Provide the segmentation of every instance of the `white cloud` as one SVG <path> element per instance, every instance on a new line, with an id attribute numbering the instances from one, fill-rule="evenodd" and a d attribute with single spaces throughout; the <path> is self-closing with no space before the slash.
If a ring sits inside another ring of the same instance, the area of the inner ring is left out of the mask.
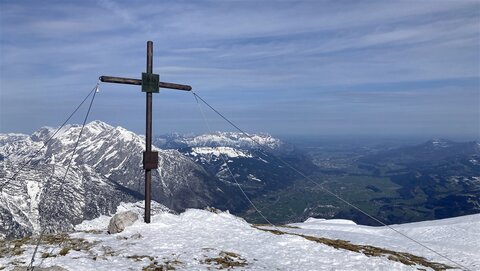
<path id="1" fill-rule="evenodd" d="M 159 72 L 162 81 L 177 81 L 193 85 L 195 89 L 212 94 L 231 108 L 245 108 L 262 100 L 266 96 L 274 103 L 286 98 L 337 87 L 357 88 L 365 92 L 363 85 L 408 82 L 413 86 L 424 81 L 454 80 L 472 87 L 471 80 L 480 74 L 479 30 L 480 6 L 479 1 L 353 1 L 348 3 L 335 1 L 195 1 L 128 2 L 108 0 L 78 2 L 63 2 L 54 4 L 13 2 L 0 4 L 0 51 L 0 83 L 3 97 L 30 96 L 34 102 L 46 102 L 41 93 L 55 93 L 65 95 L 64 86 L 68 86 L 70 93 L 77 93 L 101 74 L 136 77 L 145 69 L 145 41 L 154 40 L 154 71 Z M 332 103 L 338 103 L 344 96 L 330 97 Z M 232 93 L 243 93 L 231 103 Z M 262 109 L 256 108 L 252 114 L 264 115 Z M 322 111 L 311 104 L 311 113 Z M 295 109 L 289 107 L 289 113 L 295 115 Z M 455 96 L 455 88 L 447 92 Z"/>

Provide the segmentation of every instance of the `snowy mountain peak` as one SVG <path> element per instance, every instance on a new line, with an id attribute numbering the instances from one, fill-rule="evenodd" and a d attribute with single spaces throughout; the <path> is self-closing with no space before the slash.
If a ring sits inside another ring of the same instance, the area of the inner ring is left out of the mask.
<path id="1" fill-rule="evenodd" d="M 44 126 L 39 129 L 33 133 L 30 137 L 31 140 L 37 142 L 46 142 L 55 132 L 57 128 L 50 127 L 48 126 Z M 62 129 L 57 132 L 57 135 L 60 135 L 77 125 L 73 125 L 67 124 Z"/>
<path id="2" fill-rule="evenodd" d="M 99 133 L 113 129 L 113 126 L 99 120 L 95 120 L 85 125 L 85 128 L 93 132 Z"/>
<path id="3" fill-rule="evenodd" d="M 103 132 L 112 130 L 114 127 L 104 122 L 96 120 L 86 124 L 84 128 L 84 133 L 86 133 L 90 136 L 94 135 L 98 135 Z M 32 141 L 41 141 L 45 142 L 54 134 L 58 127 L 52 127 L 44 126 L 33 133 L 30 137 Z M 76 134 L 77 137 L 82 125 L 76 124 L 68 124 L 63 127 L 56 133 L 55 138 L 68 137 L 68 134 Z"/>
<path id="4" fill-rule="evenodd" d="M 189 147 L 227 147 L 247 149 L 255 149 L 259 148 L 259 144 L 265 146 L 275 149 L 282 146 L 283 142 L 276 138 L 275 138 L 268 134 L 249 134 L 248 136 L 242 133 L 236 132 L 215 132 L 196 136 L 182 135 L 172 135 L 174 141 L 178 144 L 183 144 Z"/>
<path id="5" fill-rule="evenodd" d="M 0 134 L 0 145 L 6 144 L 7 143 L 25 139 L 29 137 L 28 135 L 17 133 L 8 133 L 6 134 Z"/>
<path id="6" fill-rule="evenodd" d="M 442 148 L 451 146 L 453 142 L 449 140 L 445 139 L 438 138 L 434 138 L 426 142 L 426 145 L 429 146 L 436 148 Z"/>

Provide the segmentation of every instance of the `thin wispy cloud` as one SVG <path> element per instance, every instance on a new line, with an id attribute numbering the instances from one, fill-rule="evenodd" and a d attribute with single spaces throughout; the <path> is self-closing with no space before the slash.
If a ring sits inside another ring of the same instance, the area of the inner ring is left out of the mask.
<path id="1" fill-rule="evenodd" d="M 154 40 L 154 71 L 160 74 L 162 80 L 191 84 L 198 91 L 247 128 L 275 133 L 341 134 L 347 132 L 367 134 L 382 130 L 394 133 L 417 134 L 419 122 L 423 125 L 422 134 L 479 137 L 480 123 L 479 105 L 480 101 L 480 3 L 476 1 L 246 1 L 143 1 L 129 2 L 109 0 L 75 2 L 31 1 L 26 2 L 4 1 L 0 4 L 0 104 L 0 132 L 16 131 L 28 133 L 43 125 L 56 125 L 62 112 L 66 113 L 71 105 L 89 89 L 101 74 L 138 77 L 145 68 L 145 41 Z M 135 118 L 143 114 L 143 97 L 137 88 L 105 85 L 95 108 L 103 114 L 91 113 L 95 117 L 139 132 L 143 132 L 143 122 Z M 178 122 L 172 117 L 163 119 L 162 129 L 155 132 L 188 131 L 199 132 L 194 110 L 182 108 L 174 104 L 187 105 L 189 97 L 164 90 L 158 97 L 170 103 L 161 103 L 160 115 L 178 116 Z M 112 105 L 128 108 L 129 115 L 109 114 L 106 109 Z M 26 110 L 18 110 L 18 102 L 27 99 Z M 451 122 L 466 124 L 452 131 Z M 402 109 L 409 109 L 409 114 L 402 113 Z M 363 116 L 352 120 L 351 115 Z M 396 121 L 385 121 L 384 116 Z"/>

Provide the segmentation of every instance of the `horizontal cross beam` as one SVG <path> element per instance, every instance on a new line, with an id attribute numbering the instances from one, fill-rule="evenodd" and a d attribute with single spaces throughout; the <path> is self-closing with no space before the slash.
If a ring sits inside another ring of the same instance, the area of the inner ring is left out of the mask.
<path id="1" fill-rule="evenodd" d="M 138 79 L 127 78 L 108 76 L 100 76 L 100 78 L 99 78 L 101 82 L 114 83 L 126 84 L 135 85 L 142 85 L 142 80 Z M 163 82 L 159 82 L 159 88 L 177 89 L 175 90 L 191 91 L 192 87 L 188 85 L 177 84 L 173 83 Z"/>

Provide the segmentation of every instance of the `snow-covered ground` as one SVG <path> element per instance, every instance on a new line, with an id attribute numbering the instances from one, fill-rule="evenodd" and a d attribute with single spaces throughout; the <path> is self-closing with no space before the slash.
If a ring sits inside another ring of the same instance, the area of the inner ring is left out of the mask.
<path id="1" fill-rule="evenodd" d="M 472 270 L 480 270 L 480 214 L 476 214 L 452 218 L 396 225 L 391 225 L 392 228 L 421 243 Z M 357 225 L 351 221 L 345 220 L 329 220 L 309 218 L 308 220 L 302 223 L 289 224 L 300 229 L 289 228 L 285 231 L 308 235 L 336 239 L 341 239 L 350 241 L 356 244 L 371 245 L 414 254 L 439 262 L 449 265 L 453 265 L 452 263 L 433 252 L 409 240 L 397 233 L 386 227 L 376 227 Z"/>
<path id="2" fill-rule="evenodd" d="M 480 214 L 438 220 L 404 224 L 390 226 L 404 234 L 428 246 L 441 254 L 446 256 L 473 270 L 480 270 Z M 357 244 L 366 244 L 383 247 L 395 250 L 408 252 L 451 265 L 452 264 L 440 256 L 410 241 L 386 227 L 373 227 L 343 223 L 333 223 L 327 220 L 315 219 L 310 219 L 302 223 L 291 224 L 300 227 L 303 234 L 314 235 L 321 235 L 330 238 L 339 238 L 351 241 Z"/>
<path id="3" fill-rule="evenodd" d="M 234 270 L 317 270 L 418 270 L 422 266 L 410 266 L 382 257 L 369 257 L 363 254 L 335 248 L 292 235 L 277 235 L 254 228 L 242 219 L 225 212 L 216 213 L 203 210 L 191 209 L 178 215 L 159 210 L 152 218 L 152 223 L 148 224 L 138 221 L 121 233 L 111 235 L 106 233 L 109 217 L 104 216 L 77 226 L 78 231 L 69 235 L 69 239 L 84 239 L 90 244 L 77 251 L 72 249 L 63 256 L 59 255 L 61 248 L 67 246 L 68 240 L 61 245 L 41 245 L 35 263 L 44 267 L 56 265 L 71 270 L 143 270 L 164 270 L 159 268 L 173 267 L 177 270 L 214 270 L 224 265 L 227 270 L 229 265 Z M 480 214 L 449 219 L 400 225 L 395 227 L 411 237 L 418 239 L 474 270 L 480 269 L 479 261 L 480 235 Z M 314 236 L 322 236 L 350 240 L 354 243 L 360 243 L 401 250 L 439 262 L 451 264 L 419 248 L 413 243 L 384 228 L 378 228 L 355 225 L 352 221 L 324 220 L 309 219 L 305 222 L 291 225 L 299 228 L 280 227 L 281 231 L 289 231 Z M 0 265 L 12 270 L 11 262 L 28 263 L 33 251 L 33 245 L 28 245 L 22 254 L 0 259 Z M 51 252 L 55 257 L 42 258 L 41 254 Z M 126 210 L 133 206 L 122 205 L 118 211 Z"/>

